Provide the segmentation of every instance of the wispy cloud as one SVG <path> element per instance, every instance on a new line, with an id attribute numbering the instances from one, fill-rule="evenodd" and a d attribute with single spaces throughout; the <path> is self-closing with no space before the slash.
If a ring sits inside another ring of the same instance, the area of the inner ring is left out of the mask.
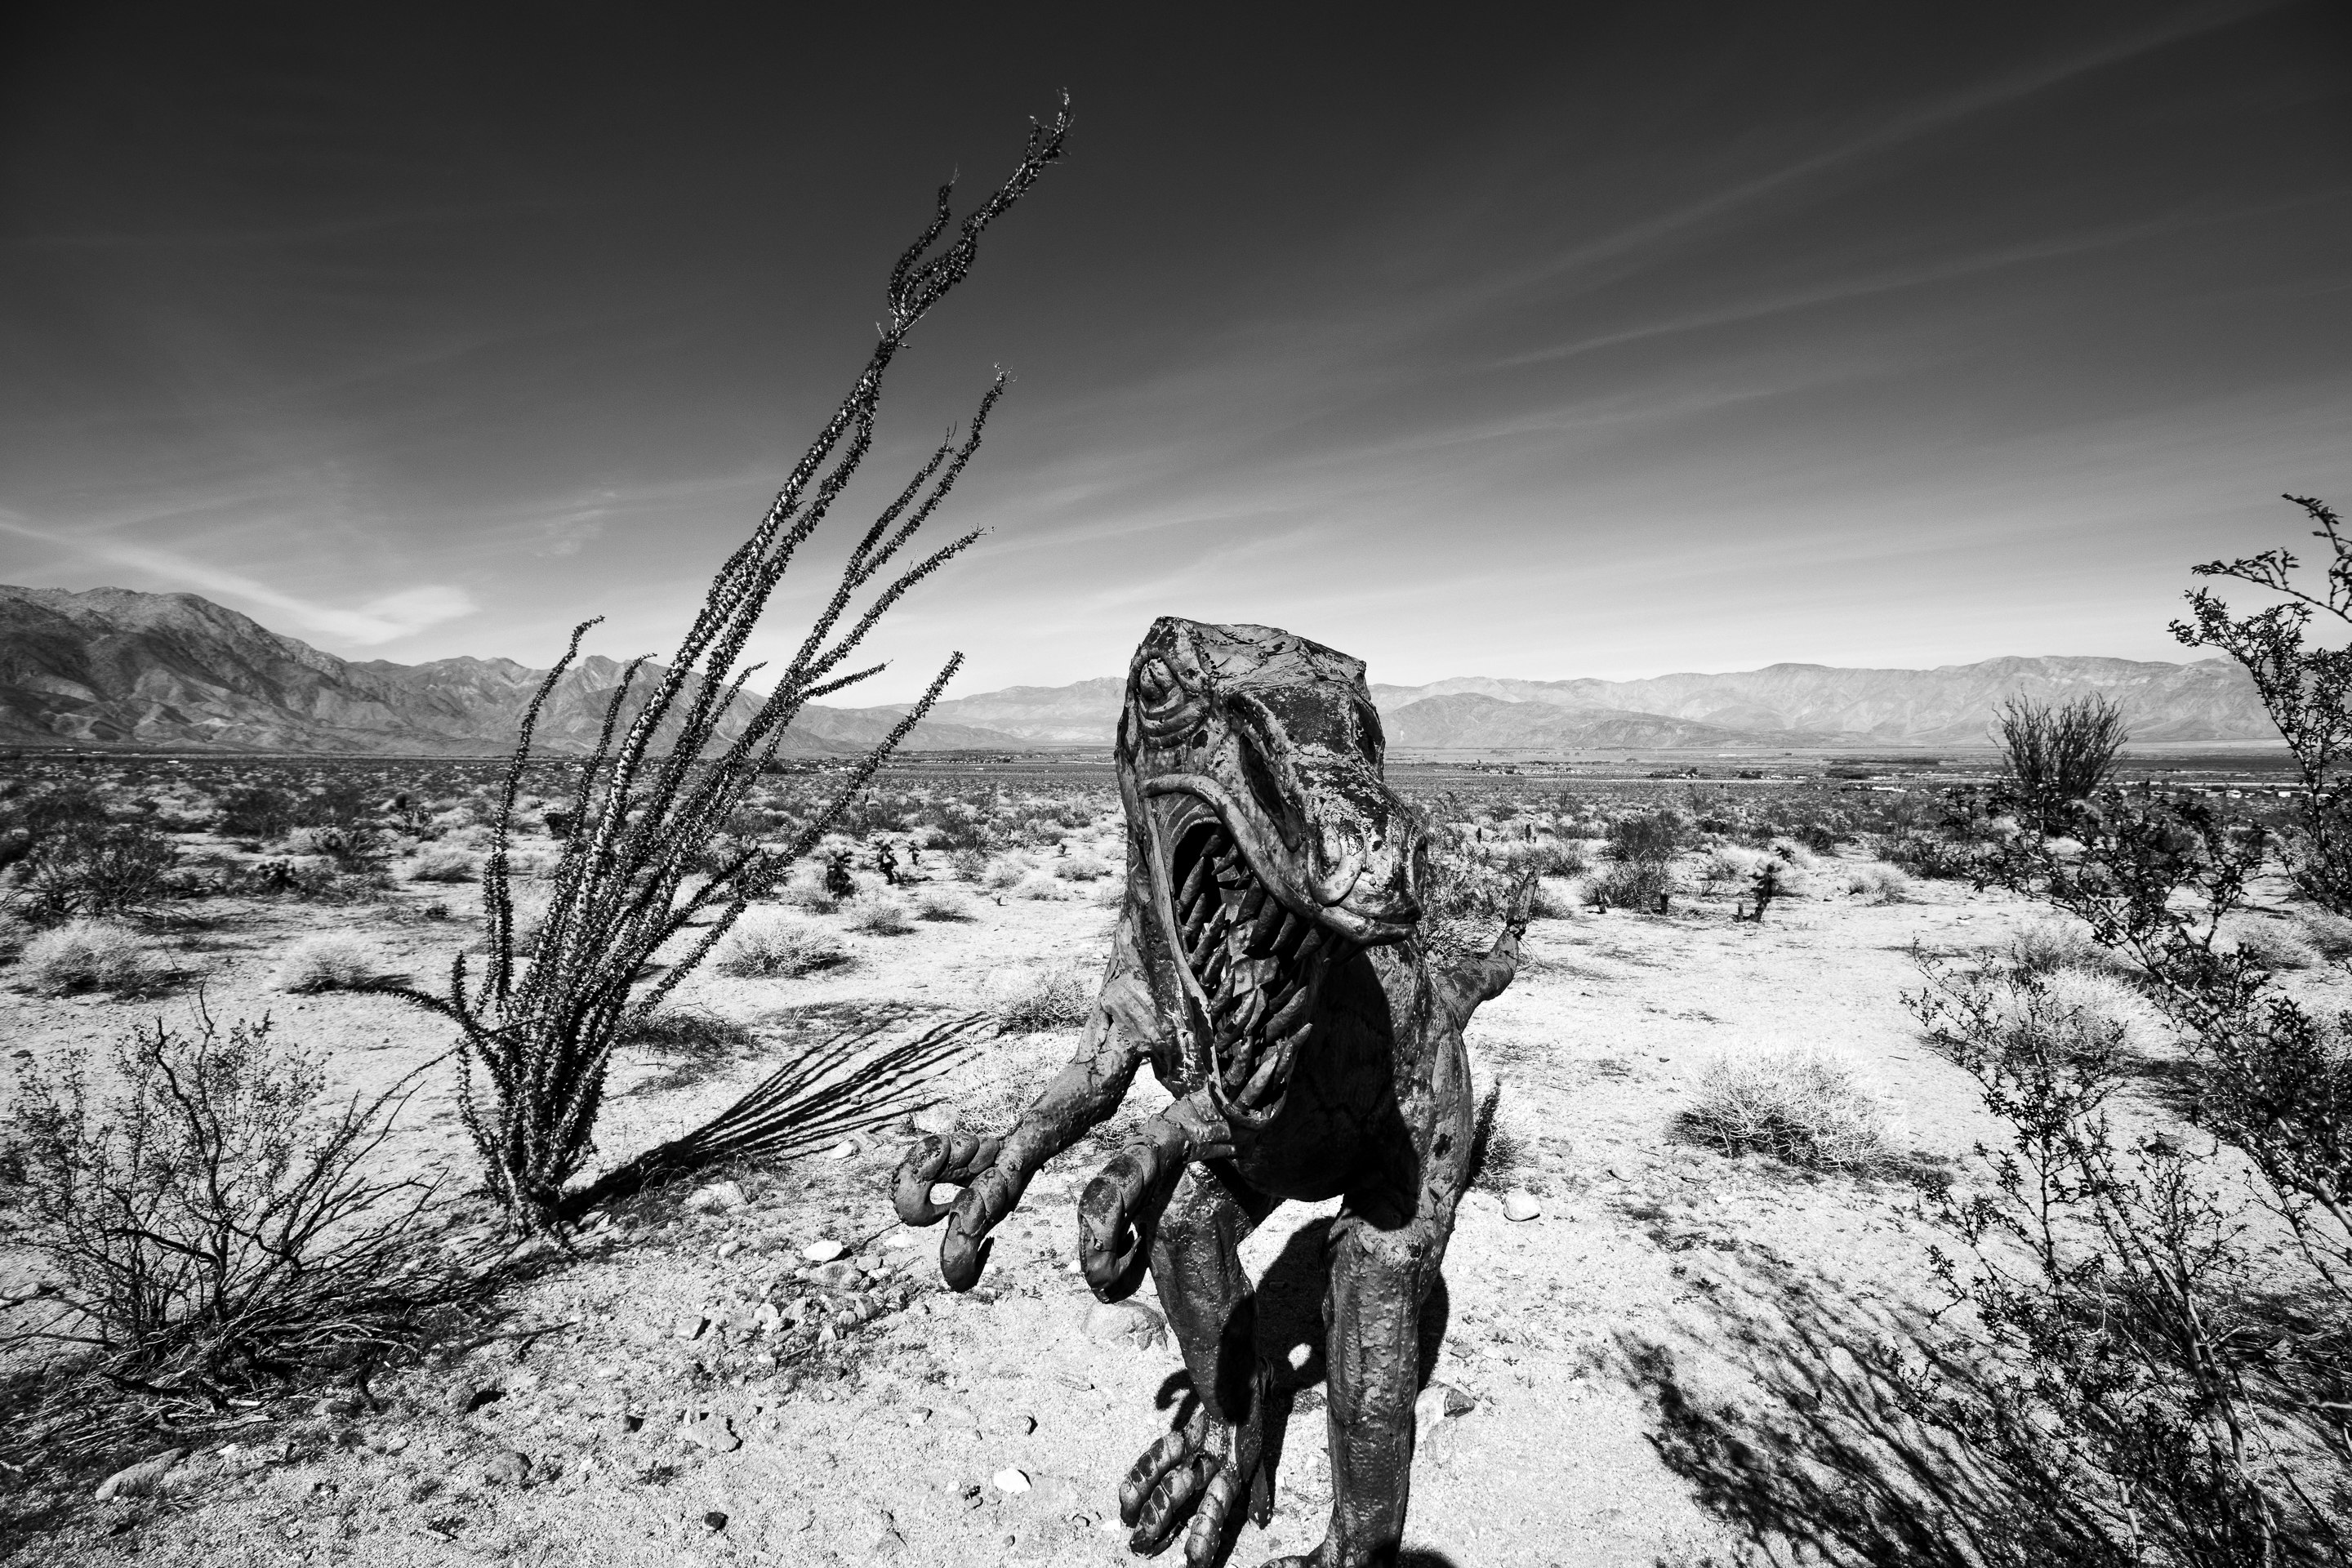
<path id="1" fill-rule="evenodd" d="M 37 528 L 14 518 L 0 518 L 0 531 L 91 559 L 128 568 L 152 577 L 248 603 L 282 615 L 302 627 L 365 647 L 383 644 L 473 613 L 478 605 L 462 587 L 444 584 L 425 584 L 393 592 L 350 607 L 322 604 L 282 592 L 248 576 L 185 558 L 171 552 L 110 540 L 77 539 Z"/>

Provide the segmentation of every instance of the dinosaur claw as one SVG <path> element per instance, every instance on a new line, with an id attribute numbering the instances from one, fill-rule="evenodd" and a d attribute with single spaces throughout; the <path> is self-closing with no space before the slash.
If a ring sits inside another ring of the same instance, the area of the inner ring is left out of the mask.
<path id="1" fill-rule="evenodd" d="M 894 1180 L 893 1206 L 901 1221 L 911 1226 L 929 1226 L 952 1211 L 957 1205 L 935 1203 L 930 1195 L 933 1185 L 942 1183 L 961 1185 L 972 1182 L 978 1173 L 992 1169 L 1004 1141 L 998 1138 L 981 1139 L 963 1133 L 950 1139 L 931 1133 L 918 1141 L 902 1162 Z"/>

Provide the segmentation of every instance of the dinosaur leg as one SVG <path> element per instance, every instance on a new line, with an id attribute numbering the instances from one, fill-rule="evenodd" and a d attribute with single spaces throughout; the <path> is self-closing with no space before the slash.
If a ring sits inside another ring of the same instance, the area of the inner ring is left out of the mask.
<path id="1" fill-rule="evenodd" d="M 1325 1306 L 1328 1437 L 1334 1498 L 1327 1536 L 1311 1555 L 1270 1563 L 1266 1568 L 1367 1568 L 1396 1563 L 1401 1549 L 1414 1448 L 1420 1324 L 1424 1303 L 1438 1279 L 1459 1198 L 1467 1182 L 1473 1128 L 1467 1073 L 1457 1039 L 1403 1108 L 1415 1132 L 1374 1164 L 1375 1179 L 1351 1192 L 1330 1233 Z"/>
<path id="2" fill-rule="evenodd" d="M 1132 1528 L 1130 1548 L 1142 1554 L 1161 1552 L 1182 1530 L 1187 1568 L 1212 1568 L 1222 1563 L 1245 1511 L 1265 1521 L 1271 1496 L 1260 1475 L 1267 1377 L 1256 1356 L 1256 1300 L 1236 1252 L 1241 1239 L 1272 1209 L 1272 1201 L 1198 1163 L 1188 1166 L 1166 1205 L 1152 1244 L 1152 1269 L 1159 1294 L 1190 1372 L 1193 1394 L 1176 1426 L 1139 1458 L 1120 1489 L 1121 1519 Z"/>

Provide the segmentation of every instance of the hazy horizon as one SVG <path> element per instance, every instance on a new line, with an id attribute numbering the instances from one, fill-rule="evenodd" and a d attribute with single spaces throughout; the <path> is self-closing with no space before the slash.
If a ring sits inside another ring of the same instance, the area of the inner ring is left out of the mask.
<path id="1" fill-rule="evenodd" d="M 0 464 L 0 582 L 197 592 L 343 658 L 504 657 L 544 668 L 573 622 L 602 612 L 594 652 L 662 654 L 864 358 L 887 268 L 953 168 L 967 206 L 1015 161 L 1027 119 L 1073 95 L 1071 156 L 987 237 L 973 278 L 917 334 L 892 375 L 861 502 L 885 496 L 1003 363 L 1017 379 L 939 529 L 992 531 L 885 623 L 890 675 L 834 701 L 903 701 L 953 647 L 970 659 L 951 696 L 1116 675 L 1152 616 L 1276 623 L 1366 658 L 1384 685 L 1471 678 L 1622 679 L 1797 663 L 1910 669 L 2048 654 L 2193 661 L 2166 633 L 2194 562 L 2305 542 L 2286 490 L 2351 502 L 2352 68 L 2343 15 L 2315 4 L 1892 11 L 1881 6 L 1583 8 L 1544 23 L 1337 32 L 1308 15 L 1129 26 L 1074 18 L 1033 39 L 1010 22 L 692 20 L 609 5 L 389 14 L 80 7 L 22 24 L 0 63 L 0 350 L 8 365 Z M 782 643 L 808 605 L 789 590 L 771 612 Z"/>

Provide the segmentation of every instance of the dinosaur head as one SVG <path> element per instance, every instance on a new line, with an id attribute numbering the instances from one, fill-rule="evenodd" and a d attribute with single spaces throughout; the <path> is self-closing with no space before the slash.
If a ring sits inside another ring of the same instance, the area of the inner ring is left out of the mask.
<path id="1" fill-rule="evenodd" d="M 1414 814 L 1384 784 L 1382 731 L 1358 660 L 1279 629 L 1160 618 L 1133 656 L 1118 735 L 1119 773 L 1130 820 L 1140 827 L 1150 910 L 1180 961 L 1192 1029 L 1212 1097 L 1240 1130 L 1272 1120 L 1297 1053 L 1314 1029 L 1314 1000 L 1324 973 L 1355 949 L 1403 940 L 1418 924 L 1424 839 Z"/>

